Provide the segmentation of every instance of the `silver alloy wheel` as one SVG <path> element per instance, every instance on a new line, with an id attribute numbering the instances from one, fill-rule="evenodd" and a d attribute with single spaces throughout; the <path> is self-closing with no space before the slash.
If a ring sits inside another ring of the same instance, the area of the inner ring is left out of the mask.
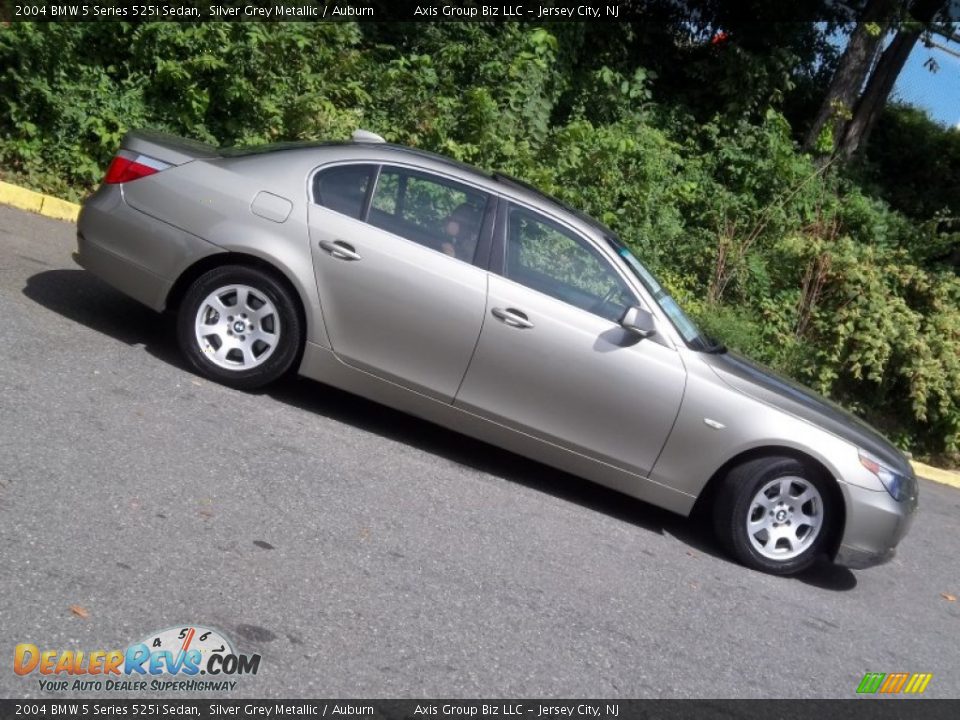
<path id="1" fill-rule="evenodd" d="M 795 476 L 785 476 L 766 483 L 752 499 L 746 520 L 747 535 L 753 548 L 765 558 L 773 560 L 788 560 L 801 554 L 813 544 L 822 529 L 824 517 L 823 499 L 817 488 L 806 479 Z"/>
<path id="2" fill-rule="evenodd" d="M 279 314 L 275 306 L 263 292 L 247 285 L 235 284 L 222 287 L 210 293 L 199 306 L 195 320 L 195 335 L 199 348 L 213 363 L 222 368 L 235 371 L 244 371 L 257 367 L 267 360 L 277 348 L 281 333 Z"/>

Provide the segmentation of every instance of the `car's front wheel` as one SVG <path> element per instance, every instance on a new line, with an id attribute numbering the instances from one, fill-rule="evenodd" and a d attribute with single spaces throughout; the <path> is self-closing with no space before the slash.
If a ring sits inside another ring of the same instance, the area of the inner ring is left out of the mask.
<path id="1" fill-rule="evenodd" d="M 828 541 L 835 510 L 831 504 L 833 496 L 821 474 L 797 460 L 789 457 L 763 457 L 746 462 L 732 469 L 724 478 L 714 509 L 714 522 L 720 541 L 734 557 L 746 566 L 776 575 L 789 575 L 797 573 L 810 566 Z"/>
<path id="2" fill-rule="evenodd" d="M 190 365 L 200 373 L 216 381 L 242 389 L 253 389 L 270 383 L 289 371 L 299 352 L 302 340 L 302 325 L 292 294 L 282 282 L 271 273 L 252 267 L 232 265 L 214 268 L 197 279 L 186 292 L 178 312 L 178 338 L 181 349 Z"/>

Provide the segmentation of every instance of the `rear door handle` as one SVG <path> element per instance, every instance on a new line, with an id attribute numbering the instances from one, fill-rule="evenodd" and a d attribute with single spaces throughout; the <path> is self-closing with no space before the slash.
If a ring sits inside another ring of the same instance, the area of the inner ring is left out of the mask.
<path id="1" fill-rule="evenodd" d="M 506 324 L 512 327 L 523 329 L 533 328 L 534 324 L 529 320 L 526 314 L 521 311 L 514 308 L 493 308 L 491 312 L 493 315 Z"/>
<path id="2" fill-rule="evenodd" d="M 354 247 L 347 243 L 339 240 L 335 241 L 326 240 L 319 241 L 319 247 L 336 258 L 351 261 L 361 260 L 361 255 L 357 253 Z"/>

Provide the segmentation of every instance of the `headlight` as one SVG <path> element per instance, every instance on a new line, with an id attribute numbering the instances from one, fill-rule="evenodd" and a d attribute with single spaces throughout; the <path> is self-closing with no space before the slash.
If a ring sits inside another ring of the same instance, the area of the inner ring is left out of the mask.
<path id="1" fill-rule="evenodd" d="M 860 450 L 859 455 L 860 463 L 878 478 L 890 495 L 898 502 L 902 502 L 915 496 L 917 488 L 915 477 L 911 474 L 906 476 L 887 467 L 874 457 Z"/>

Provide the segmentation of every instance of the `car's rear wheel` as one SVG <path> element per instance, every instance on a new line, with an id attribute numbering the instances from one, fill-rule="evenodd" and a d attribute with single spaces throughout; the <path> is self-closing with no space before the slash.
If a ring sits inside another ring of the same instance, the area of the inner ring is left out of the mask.
<path id="1" fill-rule="evenodd" d="M 232 265 L 212 269 L 197 279 L 186 292 L 178 313 L 178 338 L 182 351 L 191 366 L 203 375 L 222 383 L 243 389 L 252 389 L 272 382 L 289 371 L 298 354 L 302 341 L 302 326 L 294 298 L 283 282 L 270 273 L 253 267 Z"/>
<path id="2" fill-rule="evenodd" d="M 746 566 L 772 574 L 785 575 L 795 574 L 810 566 L 822 551 L 829 537 L 835 510 L 831 505 L 833 497 L 821 473 L 791 457 L 763 457 L 746 462 L 732 469 L 723 480 L 714 509 L 714 522 L 719 538 L 730 554 Z"/>

